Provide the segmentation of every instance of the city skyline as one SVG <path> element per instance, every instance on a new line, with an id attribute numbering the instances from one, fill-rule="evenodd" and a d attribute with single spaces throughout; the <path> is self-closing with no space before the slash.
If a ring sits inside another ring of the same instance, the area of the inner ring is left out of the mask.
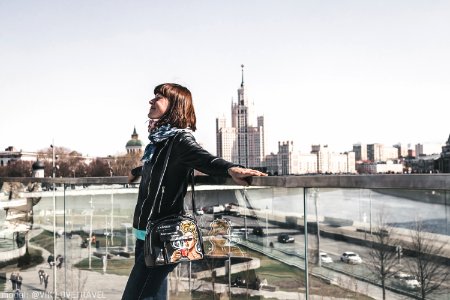
<path id="1" fill-rule="evenodd" d="M 373 3 L 320 1 L 312 3 L 285 1 L 282 6 L 274 1 L 185 2 L 181 1 L 163 2 L 79 1 L 75 2 L 45 1 L 0 2 L 0 99 L 4 111 L 0 120 L 0 151 L 10 146 L 26 151 L 41 150 L 53 143 L 93 156 L 113 155 L 125 152 L 125 146 L 135 126 L 141 140 L 146 144 L 147 113 L 154 86 L 162 82 L 179 82 L 192 90 L 198 121 L 197 140 L 209 151 L 216 153 L 215 119 L 223 115 L 229 119 L 232 99 L 236 100 L 241 80 L 241 64 L 245 64 L 245 84 L 249 100 L 254 102 L 257 115 L 264 115 L 267 154 L 277 151 L 279 141 L 292 141 L 299 151 L 308 151 L 312 144 L 327 145 L 336 152 L 350 151 L 355 143 L 407 144 L 438 143 L 444 145 L 450 134 L 444 107 L 450 96 L 450 5 L 445 1 L 378 1 Z"/>

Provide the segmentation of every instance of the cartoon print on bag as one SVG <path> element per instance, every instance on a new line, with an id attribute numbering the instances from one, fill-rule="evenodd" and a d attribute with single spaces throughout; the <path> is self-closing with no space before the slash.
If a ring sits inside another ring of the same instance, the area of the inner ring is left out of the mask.
<path id="1" fill-rule="evenodd" d="M 176 262 L 180 260 L 195 260 L 203 258 L 203 255 L 201 251 L 201 246 L 199 242 L 199 239 L 196 225 L 191 221 L 185 220 L 180 225 L 180 236 L 176 240 L 171 242 L 172 248 L 175 249 L 171 256 L 171 262 Z"/>

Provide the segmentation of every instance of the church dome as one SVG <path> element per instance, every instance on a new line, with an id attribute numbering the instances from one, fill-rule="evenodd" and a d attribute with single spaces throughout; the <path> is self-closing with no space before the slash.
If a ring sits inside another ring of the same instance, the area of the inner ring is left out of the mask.
<path id="1" fill-rule="evenodd" d="M 32 169 L 35 170 L 41 170 L 45 168 L 45 166 L 43 162 L 39 160 L 38 160 L 32 164 Z"/>
<path id="2" fill-rule="evenodd" d="M 136 129 L 135 127 L 132 136 L 131 134 L 131 138 L 126 144 L 126 149 L 128 153 L 135 152 L 141 152 L 143 147 L 144 147 L 144 143 L 140 140 L 136 131 Z"/>
<path id="3" fill-rule="evenodd" d="M 138 139 L 134 140 L 136 139 L 132 139 L 127 142 L 126 147 L 143 147 L 143 142 L 140 140 Z"/>

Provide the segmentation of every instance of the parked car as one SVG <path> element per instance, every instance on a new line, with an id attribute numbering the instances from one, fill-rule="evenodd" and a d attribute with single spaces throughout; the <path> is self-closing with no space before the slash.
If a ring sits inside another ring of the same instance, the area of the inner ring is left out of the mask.
<path id="1" fill-rule="evenodd" d="M 346 251 L 341 255 L 340 260 L 343 262 L 354 264 L 358 264 L 362 263 L 362 260 L 360 256 L 354 252 L 348 251 Z"/>
<path id="2" fill-rule="evenodd" d="M 331 257 L 326 253 L 324 252 L 320 252 L 320 258 L 322 263 L 332 263 L 333 261 Z"/>
<path id="3" fill-rule="evenodd" d="M 252 233 L 255 235 L 260 236 L 264 236 L 264 231 L 262 227 L 255 227 L 254 229 L 253 227 Z"/>
<path id="4" fill-rule="evenodd" d="M 395 280 L 396 278 L 395 284 L 400 287 L 406 289 L 410 289 L 412 290 L 417 289 L 420 287 L 420 283 L 418 281 L 415 277 L 416 276 L 407 273 L 401 272 L 398 273 L 394 275 Z"/>
<path id="5" fill-rule="evenodd" d="M 287 234 L 281 234 L 279 235 L 278 236 L 278 242 L 283 243 L 294 243 L 295 240 L 294 237 L 290 236 Z"/>

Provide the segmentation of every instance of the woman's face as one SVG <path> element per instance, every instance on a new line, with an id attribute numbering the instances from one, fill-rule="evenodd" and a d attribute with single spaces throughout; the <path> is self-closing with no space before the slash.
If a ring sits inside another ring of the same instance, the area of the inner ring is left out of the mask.
<path id="1" fill-rule="evenodd" d="M 156 94 L 154 98 L 149 101 L 150 107 L 149 114 L 148 112 L 148 117 L 151 119 L 158 119 L 165 114 L 168 109 L 169 105 L 169 100 L 161 95 L 160 94 Z"/>

